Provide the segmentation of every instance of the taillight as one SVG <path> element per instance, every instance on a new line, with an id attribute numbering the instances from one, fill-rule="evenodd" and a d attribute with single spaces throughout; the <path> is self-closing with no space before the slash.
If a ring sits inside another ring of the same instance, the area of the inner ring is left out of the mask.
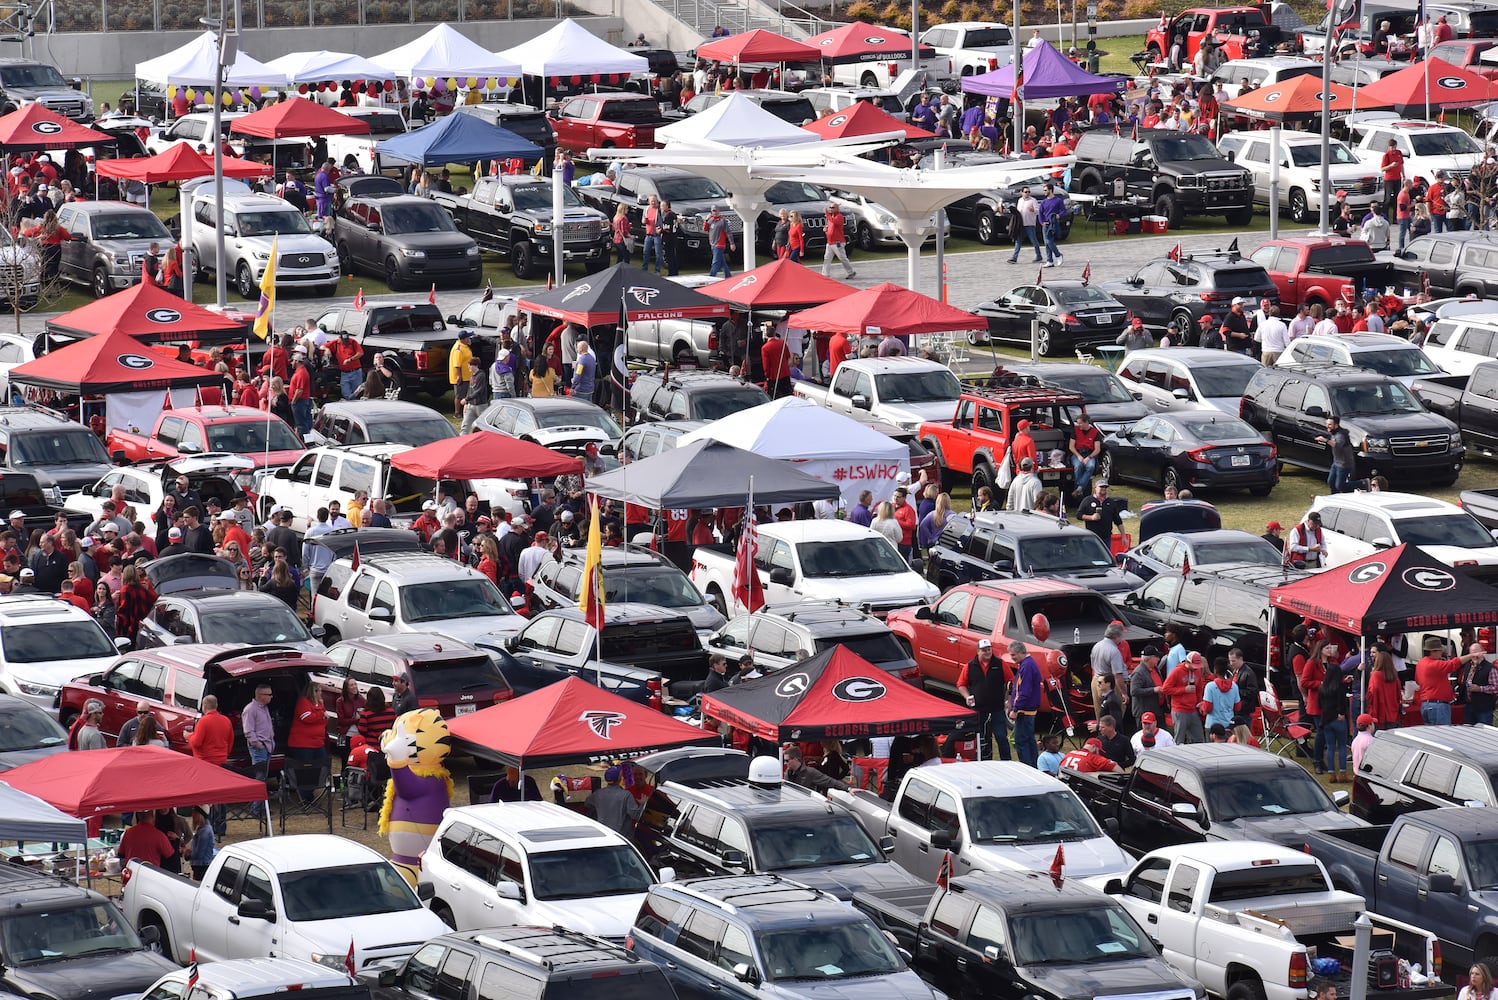
<path id="1" fill-rule="evenodd" d="M 1225 301 L 1229 300 L 1234 297 L 1229 293 L 1210 291 L 1212 292 L 1201 292 L 1199 296 L 1202 301 L 1206 302 Z"/>
<path id="2" fill-rule="evenodd" d="M 1487 652 L 1492 653 L 1495 648 L 1495 638 L 1498 638 L 1498 634 L 1493 627 L 1489 626 L 1478 629 L 1477 635 L 1478 641 L 1482 643 Z"/>
<path id="3" fill-rule="evenodd" d="M 717 350 L 719 343 L 716 331 L 715 332 L 710 333 L 708 339 L 708 345 L 710 350 Z"/>
<path id="4" fill-rule="evenodd" d="M 1211 464 L 1211 459 L 1209 455 L 1211 448 L 1207 447 L 1199 447 L 1201 448 L 1192 449 L 1187 452 L 1187 457 L 1193 461 L 1204 464 Z"/>
<path id="5" fill-rule="evenodd" d="M 1062 313 L 1057 316 L 1057 320 L 1061 323 L 1067 325 L 1078 325 L 1079 322 L 1074 314 Z"/>
<path id="6" fill-rule="evenodd" d="M 1280 668 L 1282 664 L 1282 644 L 1280 635 L 1270 635 L 1267 647 L 1267 662 L 1266 666 L 1270 668 Z"/>
<path id="7" fill-rule="evenodd" d="M 1433 939 L 1431 946 L 1431 971 L 1432 981 L 1440 980 L 1441 976 L 1443 963 L 1441 945 L 1439 939 Z"/>
<path id="8" fill-rule="evenodd" d="M 651 708 L 657 711 L 662 710 L 662 686 L 660 678 L 657 677 L 647 682 L 647 689 L 650 693 L 648 703 Z"/>
<path id="9" fill-rule="evenodd" d="M 1475 560 L 1456 560 L 1451 564 L 1455 567 L 1477 566 L 1478 562 Z"/>
<path id="10" fill-rule="evenodd" d="M 440 707 L 440 703 L 437 699 L 431 698 L 419 698 L 418 701 L 419 707 L 424 708 L 436 708 Z"/>
<path id="11" fill-rule="evenodd" d="M 996 57 L 991 57 L 988 61 L 989 70 L 992 71 L 996 70 L 998 67 L 998 61 Z"/>
<path id="12" fill-rule="evenodd" d="M 1307 954 L 1303 951 L 1298 951 L 1291 955 L 1289 966 L 1289 976 L 1288 985 L 1293 989 L 1304 989 L 1307 984 Z"/>
<path id="13" fill-rule="evenodd" d="M 1269 446 L 1269 453 L 1268 460 L 1273 461 L 1277 459 L 1277 445 L 1271 443 Z"/>
<path id="14" fill-rule="evenodd" d="M 892 83 L 898 77 L 899 73 L 898 63 L 894 62 L 888 63 L 888 69 L 889 81 Z"/>
<path id="15" fill-rule="evenodd" d="M 428 366 L 428 352 L 424 350 L 412 351 L 413 360 L 418 370 L 425 370 Z"/>
<path id="16" fill-rule="evenodd" d="M 1355 292 L 1353 287 L 1350 285 L 1345 285 L 1341 290 L 1341 297 L 1343 301 L 1350 302 L 1354 299 Z"/>

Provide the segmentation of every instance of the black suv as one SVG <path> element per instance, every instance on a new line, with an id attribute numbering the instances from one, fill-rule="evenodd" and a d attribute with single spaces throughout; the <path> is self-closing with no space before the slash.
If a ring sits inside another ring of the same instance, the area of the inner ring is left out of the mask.
<path id="1" fill-rule="evenodd" d="M 553 258 L 555 232 L 552 182 L 529 174 L 477 177 L 471 194 L 437 192 L 433 199 L 451 213 L 454 223 L 482 247 L 508 257 L 514 274 L 522 279 L 533 278 L 548 271 Z M 563 255 L 566 262 L 581 262 L 590 274 L 607 266 L 611 238 L 609 218 L 583 202 L 572 188 L 563 189 Z"/>
<path id="2" fill-rule="evenodd" d="M 1133 137 L 1115 134 L 1110 130 L 1101 129 L 1084 132 L 1076 143 L 1072 190 L 1094 196 L 1121 195 L 1149 206 L 1156 215 L 1167 217 L 1170 229 L 1180 228 L 1187 215 L 1223 214 L 1230 225 L 1245 225 L 1252 219 L 1254 191 L 1253 174 L 1225 159 L 1205 136 L 1164 129 L 1142 129 Z"/>
<path id="3" fill-rule="evenodd" d="M 1194 334 L 1199 320 L 1208 313 L 1219 317 L 1230 311 L 1233 299 L 1241 297 L 1257 305 L 1264 297 L 1278 303 L 1278 289 L 1264 267 L 1232 252 L 1210 252 L 1185 255 L 1179 259 L 1160 257 L 1146 262 L 1130 278 L 1102 282 L 1099 287 L 1125 305 L 1149 327 L 1163 330 L 1172 319 L 1189 335 Z"/>
<path id="4" fill-rule="evenodd" d="M 1028 187 L 1034 199 L 1043 199 L 1045 183 L 1054 181 L 1060 190 L 1061 181 L 1038 171 L 1033 177 L 1019 180 L 1005 186 L 979 191 L 947 206 L 947 220 L 953 230 L 973 233 L 980 242 L 991 245 L 1008 242 L 1012 212 L 1023 188 Z M 995 154 L 976 153 L 949 159 L 952 165 L 962 166 L 1005 161 Z M 1067 199 L 1069 213 L 1061 222 L 1057 237 L 1059 243 L 1069 238 L 1075 206 Z"/>
<path id="5" fill-rule="evenodd" d="M 1465 450 L 1457 425 L 1445 417 L 1430 413 L 1400 381 L 1365 368 L 1328 363 L 1265 367 L 1254 373 L 1244 391 L 1240 411 L 1242 418 L 1276 445 L 1281 461 L 1320 472 L 1329 469 L 1330 451 L 1314 439 L 1326 434 L 1326 417 L 1339 416 L 1356 450 L 1355 480 L 1381 474 L 1392 480 L 1417 481 L 1443 487 L 1453 484 L 1462 469 Z"/>
<path id="6" fill-rule="evenodd" d="M 798 882 L 830 892 L 847 901 L 858 890 L 925 884 L 886 858 L 884 845 L 876 845 L 857 818 L 817 793 L 793 784 L 757 784 L 726 778 L 705 778 L 697 780 L 667 781 L 655 788 L 635 832 L 638 844 L 653 868 L 672 866 L 680 877 L 784 872 Z"/>
<path id="7" fill-rule="evenodd" d="M 1394 272 L 1404 286 L 1414 291 L 1420 290 L 1428 278 L 1430 295 L 1437 297 L 1455 295 L 1484 297 L 1498 292 L 1498 242 L 1486 231 L 1447 232 L 1424 235 L 1410 241 L 1403 250 L 1393 255 Z"/>
<path id="8" fill-rule="evenodd" d="M 661 554 L 644 546 L 629 546 L 603 549 L 601 555 L 606 603 L 625 601 L 666 608 L 688 615 L 699 634 L 709 633 L 724 624 L 725 618 L 702 595 L 682 571 Z M 577 607 L 584 573 L 585 553 L 579 549 L 564 550 L 560 561 L 549 557 L 535 572 L 533 587 L 534 598 L 545 608 Z"/>
<path id="9" fill-rule="evenodd" d="M 113 467 L 108 454 L 98 436 L 88 428 L 53 412 L 25 407 L 0 407 L 0 470 L 25 472 L 34 476 L 49 503 L 60 507 L 65 494 L 72 494 L 94 484 Z"/>
<path id="10" fill-rule="evenodd" d="M 712 421 L 771 401 L 765 391 L 751 382 L 722 372 L 685 370 L 665 372 L 647 372 L 635 378 L 630 389 L 631 420 L 636 423 L 658 420 L 693 420 Z"/>
<path id="11" fill-rule="evenodd" d="M 317 412 L 308 445 L 351 445 L 377 443 L 395 443 L 416 447 L 456 436 L 456 431 L 447 419 L 429 407 L 419 404 L 401 401 L 377 399 L 373 400 L 334 400 L 324 403 Z"/>
<path id="12" fill-rule="evenodd" d="M 658 967 L 609 942 L 558 927 L 497 926 L 481 930 L 452 933 L 430 940 L 403 962 L 371 964 L 360 974 L 365 978 L 378 977 L 371 990 L 374 1000 L 409 1000 L 438 997 L 448 1000 L 497 1000 L 501 998 L 526 998 L 530 1000 L 676 1000 L 672 987 Z"/>
<path id="13" fill-rule="evenodd" d="M 403 304 L 371 304 L 360 310 L 349 306 L 335 307 L 318 316 L 316 325 L 334 338 L 347 331 L 364 349 L 363 366 L 366 371 L 373 366 L 373 355 L 378 352 L 394 359 L 403 379 L 402 398 L 424 395 L 438 399 L 451 390 L 448 371 L 448 353 L 457 340 L 457 331 L 449 328 L 436 305 L 422 302 Z"/>
<path id="14" fill-rule="evenodd" d="M 1057 518 L 1031 512 L 988 512 L 969 515 L 951 515 L 932 552 L 938 563 L 938 586 L 943 590 L 969 582 L 1039 576 L 1065 581 L 1105 594 L 1119 594 L 1141 586 L 1142 579 L 1117 567 L 1108 548 L 1095 533 L 1078 525 L 1060 523 Z"/>
<path id="15" fill-rule="evenodd" d="M 382 276 L 392 291 L 424 286 L 429 283 L 453 283 L 466 287 L 478 287 L 482 274 L 481 254 L 474 238 L 459 230 L 448 212 L 427 198 L 403 195 L 370 199 L 356 198 L 344 202 L 334 216 L 334 235 L 340 259 L 350 274 L 361 273 Z"/>
<path id="16" fill-rule="evenodd" d="M 0 865 L 0 892 L 6 903 L 0 919 L 0 990 L 37 1000 L 70 1000 L 143 994 L 157 979 L 179 967 L 150 947 L 159 943 L 153 928 L 138 935 L 114 904 L 97 892 L 19 865 Z"/>
<path id="17" fill-rule="evenodd" d="M 1446 727 L 1379 731 L 1364 753 L 1360 767 L 1354 774 L 1350 813 L 1374 824 L 1392 823 L 1397 816 L 1405 812 L 1477 803 L 1488 807 L 1498 806 L 1498 730 L 1488 726 L 1450 726 Z"/>
<path id="18" fill-rule="evenodd" d="M 713 208 L 719 208 L 736 243 L 742 231 L 742 221 L 728 206 L 729 193 L 715 181 L 676 167 L 632 167 L 621 172 L 615 186 L 586 186 L 578 191 L 583 199 L 612 219 L 619 204 L 625 204 L 635 238 L 643 238 L 642 211 L 652 193 L 670 204 L 679 217 L 679 249 L 683 254 L 708 255 L 706 223 Z"/>

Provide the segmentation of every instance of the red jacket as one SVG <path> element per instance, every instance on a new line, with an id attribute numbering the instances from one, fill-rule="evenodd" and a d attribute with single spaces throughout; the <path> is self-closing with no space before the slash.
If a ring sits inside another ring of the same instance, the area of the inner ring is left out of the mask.
<path id="1" fill-rule="evenodd" d="M 1368 710 L 1382 727 L 1390 723 L 1397 723 L 1401 716 L 1401 704 L 1402 684 L 1398 681 L 1387 681 L 1381 672 L 1375 671 L 1369 676 L 1368 691 Z"/>
<path id="2" fill-rule="evenodd" d="M 315 704 L 302 697 L 297 702 L 287 743 L 288 747 L 298 749 L 318 749 L 326 747 L 327 727 L 325 710 L 321 704 Z"/>
<path id="3" fill-rule="evenodd" d="M 1443 659 L 1425 655 L 1415 666 L 1415 677 L 1418 687 L 1418 701 L 1422 704 L 1426 702 L 1443 702 L 1448 704 L 1454 700 L 1454 692 L 1449 676 L 1463 666 L 1463 661 L 1459 658 Z"/>
<path id="4" fill-rule="evenodd" d="M 831 244 L 842 244 L 846 242 L 845 227 L 845 218 L 840 211 L 828 211 L 826 217 L 826 243 Z"/>
<path id="5" fill-rule="evenodd" d="M 198 719 L 188 740 L 193 756 L 211 764 L 221 765 L 227 760 L 233 744 L 234 732 L 232 720 L 215 710 L 204 714 Z"/>
<path id="6" fill-rule="evenodd" d="M 764 342 L 761 349 L 761 354 L 764 376 L 767 381 L 775 381 L 790 378 L 790 352 L 784 340 L 777 336 L 773 336 Z"/>
<path id="7" fill-rule="evenodd" d="M 1199 670 L 1193 667 L 1189 661 L 1183 661 L 1170 671 L 1161 687 L 1161 693 L 1168 697 L 1171 713 L 1195 713 L 1201 698 L 1201 686 L 1206 674 L 1205 670 Z"/>

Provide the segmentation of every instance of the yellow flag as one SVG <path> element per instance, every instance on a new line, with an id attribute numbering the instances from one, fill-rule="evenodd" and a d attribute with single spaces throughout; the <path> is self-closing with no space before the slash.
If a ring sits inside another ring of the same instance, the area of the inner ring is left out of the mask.
<path id="1" fill-rule="evenodd" d="M 272 314 L 275 303 L 275 276 L 278 253 L 278 236 L 273 241 L 270 257 L 260 283 L 261 294 L 253 325 L 253 333 L 262 340 L 266 339 L 270 331 Z"/>
<path id="2" fill-rule="evenodd" d="M 605 616 L 605 603 L 601 560 L 602 538 L 598 500 L 594 498 L 590 505 L 591 509 L 588 539 L 579 599 L 579 607 L 588 621 L 601 631 Z"/>

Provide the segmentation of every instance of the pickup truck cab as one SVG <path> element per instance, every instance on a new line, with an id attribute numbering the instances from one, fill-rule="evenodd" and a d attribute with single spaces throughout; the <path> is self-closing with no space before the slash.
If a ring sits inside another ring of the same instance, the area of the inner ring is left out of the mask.
<path id="1" fill-rule="evenodd" d="M 834 599 L 860 607 L 879 618 L 896 609 L 929 602 L 938 596 L 937 588 L 915 572 L 883 534 L 844 520 L 814 520 L 770 523 L 759 526 L 755 570 L 761 574 L 766 604 L 783 604 L 805 599 L 823 600 Z M 732 593 L 736 560 L 731 545 L 698 546 L 693 554 L 690 579 L 700 592 L 726 616 Z"/>
<path id="2" fill-rule="evenodd" d="M 1235 744 L 1207 744 L 1144 750 L 1132 772 L 1084 773 L 1064 768 L 1062 777 L 1101 822 L 1117 824 L 1116 840 L 1125 849 L 1138 854 L 1172 845 L 1220 841 L 1267 841 L 1300 845 L 1299 836 L 1309 827 L 1363 827 L 1363 822 L 1339 811 L 1348 798 L 1346 791 L 1329 796 L 1310 774 L 1296 764 L 1256 748 Z"/>
<path id="3" fill-rule="evenodd" d="M 835 411 L 850 414 L 860 410 L 909 432 L 917 430 L 926 422 L 949 421 L 952 417 L 964 388 L 949 367 L 933 360 L 909 356 L 849 359 L 841 364 L 827 387 L 801 380 L 793 385 L 794 393 Z"/>
<path id="4" fill-rule="evenodd" d="M 456 225 L 482 247 L 508 257 L 516 277 L 529 280 L 548 270 L 553 257 L 557 229 L 553 216 L 552 184 L 547 180 L 527 174 L 480 177 L 475 179 L 472 193 L 462 194 L 435 192 L 433 198 L 451 214 Z M 610 219 L 584 203 L 572 187 L 563 189 L 562 247 L 564 263 L 583 263 L 589 273 L 599 270 L 608 262 L 611 245 Z"/>
<path id="5" fill-rule="evenodd" d="M 131 861 L 121 907 L 137 928 L 156 928 L 162 953 L 181 963 L 260 957 L 293 957 L 341 969 L 351 948 L 356 970 L 372 960 L 410 955 L 426 940 L 448 930 L 439 918 L 426 909 L 403 877 L 384 856 L 361 844 L 332 835 L 291 835 L 257 839 L 224 846 L 209 866 L 201 883 L 139 861 Z"/>
<path id="6" fill-rule="evenodd" d="M 592 148 L 618 148 L 635 149 L 656 148 L 655 130 L 666 123 L 662 115 L 659 102 L 647 95 L 626 93 L 596 93 L 570 98 L 550 115 L 557 146 L 585 159 Z"/>
<path id="7" fill-rule="evenodd" d="M 912 967 L 928 982 L 949 995 L 1042 1000 L 1088 1000 L 1136 996 L 1167 1000 L 1205 1000 L 1205 987 L 1170 967 L 1143 929 L 1118 902 L 1075 879 L 1055 880 L 1039 871 L 966 874 L 951 880 L 946 887 L 865 891 L 854 895 L 853 903 L 910 954 Z"/>
<path id="8" fill-rule="evenodd" d="M 961 77 L 989 72 L 1010 64 L 1013 56 L 1013 37 L 1009 26 L 992 22 L 965 21 L 938 24 L 921 33 L 921 43 L 932 46 L 938 55 L 947 58 L 951 73 Z"/>
<path id="9" fill-rule="evenodd" d="M 241 455 L 249 459 L 255 468 L 275 468 L 289 466 L 302 456 L 303 448 L 293 429 L 282 420 L 257 408 L 231 405 L 163 410 L 148 433 L 136 425 L 109 430 L 104 444 L 116 461 L 130 462 L 169 461 L 182 457 L 230 456 Z"/>
<path id="10" fill-rule="evenodd" d="M 1367 955 L 1355 955 L 1348 943 L 1356 921 L 1367 909 L 1362 897 L 1333 889 L 1322 863 L 1295 848 L 1255 842 L 1167 847 L 1144 855 L 1123 880 L 1111 880 L 1105 888 L 1158 943 L 1166 960 L 1177 970 L 1202 982 L 1211 996 L 1236 1000 L 1301 1000 L 1306 996 L 1312 948 L 1317 957 L 1338 957 L 1342 969 L 1370 975 Z M 1435 934 L 1369 914 L 1377 934 L 1390 937 L 1396 955 L 1429 970 L 1441 962 Z M 1403 1000 L 1449 994 L 1451 988 L 1439 983 L 1433 989 L 1400 991 Z M 1346 994 L 1351 974 L 1343 973 L 1338 994 Z M 1396 991 L 1379 989 L 1377 995 L 1388 996 Z"/>
<path id="11" fill-rule="evenodd" d="M 364 348 L 362 367 L 367 372 L 373 365 L 373 355 L 378 352 L 394 358 L 404 383 L 401 393 L 402 399 L 421 394 L 438 399 L 451 390 L 447 365 L 448 353 L 458 339 L 458 331 L 447 326 L 438 306 L 423 301 L 418 303 L 370 303 L 361 310 L 348 305 L 331 308 L 317 317 L 315 325 L 334 338 L 347 333 Z"/>
<path id="12" fill-rule="evenodd" d="M 1282 309 L 1319 304 L 1326 308 L 1337 302 L 1349 302 L 1370 290 L 1378 291 L 1395 283 L 1395 271 L 1390 263 L 1377 261 L 1370 246 L 1361 240 L 1322 236 L 1302 236 L 1268 241 L 1251 252 L 1249 259 L 1263 267 L 1275 285 Z"/>
<path id="13" fill-rule="evenodd" d="M 997 490 L 997 472 L 1021 420 L 1027 420 L 1042 467 L 1036 470 L 1044 488 L 1065 496 L 1071 492 L 1073 476 L 1069 462 L 1050 464 L 1045 457 L 1054 450 L 1064 452 L 1073 430 L 1072 413 L 1083 406 L 1081 394 L 1040 384 L 1005 388 L 964 388 L 951 417 L 923 422 L 918 431 L 922 445 L 936 457 L 946 479 L 970 478 L 974 492 L 983 485 Z"/>
<path id="14" fill-rule="evenodd" d="M 1015 761 L 979 761 L 948 764 L 938 768 L 913 768 L 905 773 L 892 803 L 866 790 L 831 791 L 828 797 L 853 813 L 876 840 L 889 836 L 894 839 L 893 861 L 927 881 L 936 881 L 946 853 L 951 855 L 951 874 L 994 871 L 1028 872 L 1046 869 L 1055 856 L 1057 845 L 1064 845 L 1068 877 L 1122 875 L 1130 861 L 1091 816 L 1076 795 L 1055 778 Z"/>
<path id="15" fill-rule="evenodd" d="M 1482 147 L 1465 131 L 1457 127 L 1425 121 L 1399 119 L 1386 113 L 1370 112 L 1349 118 L 1349 126 L 1357 139 L 1353 153 L 1369 167 L 1378 167 L 1392 139 L 1404 156 L 1404 170 L 1406 179 L 1419 176 L 1432 181 L 1437 170 L 1444 170 L 1448 178 L 1460 179 L 1467 176 L 1482 159 Z"/>
<path id="16" fill-rule="evenodd" d="M 1281 131 L 1278 191 L 1281 207 L 1287 208 L 1291 219 L 1298 223 L 1308 222 L 1319 213 L 1321 203 L 1320 180 L 1321 147 L 1319 135 L 1295 130 Z M 1363 209 L 1382 198 L 1379 172 L 1358 160 L 1342 141 L 1333 137 L 1330 141 L 1330 185 L 1333 191 L 1347 190 L 1347 202 L 1356 209 Z M 1271 165 L 1275 156 L 1270 135 L 1261 131 L 1244 131 L 1227 134 L 1218 141 L 1218 149 L 1232 161 L 1252 171 L 1257 202 L 1267 203 L 1270 196 Z M 1319 74 L 1319 64 L 1305 60 L 1306 65 Z M 1234 74 L 1232 83 L 1237 85 L 1245 74 Z M 1245 69 L 1261 60 L 1251 60 L 1244 64 Z M 1227 64 L 1218 73 L 1229 70 L 1234 64 Z"/>

